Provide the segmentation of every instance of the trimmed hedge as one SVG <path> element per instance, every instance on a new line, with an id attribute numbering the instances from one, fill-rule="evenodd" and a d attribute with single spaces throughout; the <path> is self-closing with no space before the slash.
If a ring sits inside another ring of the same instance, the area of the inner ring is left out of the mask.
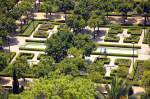
<path id="1" fill-rule="evenodd" d="M 109 64 L 110 62 L 110 58 L 104 57 L 98 57 L 95 59 L 95 63 L 97 61 L 101 61 L 105 63 L 103 64 Z"/>
<path id="2" fill-rule="evenodd" d="M 108 34 L 118 34 L 123 32 L 123 29 L 120 27 L 112 27 L 108 32 Z"/>
<path id="3" fill-rule="evenodd" d="M 144 36 L 144 40 L 143 43 L 148 44 L 149 44 L 150 47 L 150 29 L 148 30 L 147 31 Z"/>
<path id="4" fill-rule="evenodd" d="M 47 31 L 39 30 L 38 31 L 34 33 L 33 37 L 38 38 L 47 38 L 49 34 L 48 33 Z"/>
<path id="5" fill-rule="evenodd" d="M 128 48 L 133 48 L 133 45 L 131 44 L 116 44 L 104 43 L 99 43 L 98 46 L 102 46 L 111 47 L 115 47 Z M 135 43 L 134 48 L 136 48 L 140 49 L 142 47 L 140 45 L 136 45 Z"/>
<path id="6" fill-rule="evenodd" d="M 33 59 L 34 55 L 33 53 L 28 53 L 22 52 L 18 54 L 17 58 L 24 57 L 26 57 L 28 59 Z"/>
<path id="7" fill-rule="evenodd" d="M 16 52 L 11 52 L 9 55 L 8 63 L 10 63 L 12 59 L 13 59 L 16 54 Z"/>
<path id="8" fill-rule="evenodd" d="M 23 50 L 36 51 L 45 51 L 45 49 L 35 48 L 30 48 L 20 47 L 19 50 Z"/>
<path id="9" fill-rule="evenodd" d="M 124 66 L 130 67 L 131 63 L 131 59 L 127 59 L 117 58 L 115 61 L 115 65 Z"/>
<path id="10" fill-rule="evenodd" d="M 120 38 L 116 36 L 118 35 L 116 34 L 107 34 L 104 40 L 104 41 L 109 42 L 119 42 Z"/>
<path id="11" fill-rule="evenodd" d="M 123 42 L 126 43 L 132 43 L 133 42 L 138 43 L 140 39 L 140 36 L 138 35 L 132 35 L 131 33 L 131 36 L 126 38 L 125 38 Z"/>
<path id="12" fill-rule="evenodd" d="M 34 42 L 41 43 L 45 43 L 47 41 L 45 40 L 41 40 L 31 39 L 27 39 L 24 41 L 29 42 Z"/>
<path id="13" fill-rule="evenodd" d="M 133 55 L 131 54 L 124 54 L 112 53 L 107 53 L 107 56 L 116 56 L 129 57 L 133 57 Z M 103 55 L 103 53 L 97 52 L 92 52 L 92 55 Z M 136 55 L 135 53 L 134 57 L 138 57 L 137 53 Z"/>
<path id="14" fill-rule="evenodd" d="M 137 28 L 132 28 L 128 29 L 128 32 L 126 33 L 133 35 L 139 35 L 139 37 L 142 33 L 142 30 Z"/>
<path id="15" fill-rule="evenodd" d="M 53 27 L 55 26 L 50 23 L 43 23 L 45 24 L 41 24 L 39 28 L 39 30 L 49 31 L 47 30 L 52 29 L 55 28 Z"/>
<path id="16" fill-rule="evenodd" d="M 35 21 L 33 22 L 32 20 L 32 22 L 28 27 L 23 33 L 17 35 L 17 36 L 21 36 L 28 37 L 32 34 L 35 29 L 39 24 L 39 21 Z"/>

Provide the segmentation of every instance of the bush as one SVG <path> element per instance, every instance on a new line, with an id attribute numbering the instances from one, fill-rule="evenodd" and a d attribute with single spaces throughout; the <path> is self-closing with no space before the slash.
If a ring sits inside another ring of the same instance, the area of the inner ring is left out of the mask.
<path id="1" fill-rule="evenodd" d="M 126 78 L 128 74 L 129 70 L 130 69 L 124 66 L 119 67 L 117 70 L 117 74 L 116 72 L 117 76 L 118 76 L 122 78 Z"/>
<path id="2" fill-rule="evenodd" d="M 34 55 L 33 53 L 28 53 L 22 52 L 18 54 L 17 58 L 24 57 L 26 57 L 28 59 L 33 59 Z"/>
<path id="3" fill-rule="evenodd" d="M 32 48 L 20 47 L 19 50 L 23 50 L 36 51 L 45 51 L 45 49 L 37 48 Z"/>
<path id="4" fill-rule="evenodd" d="M 117 58 L 115 61 L 115 65 L 124 66 L 130 67 L 131 63 L 131 59 L 127 59 Z"/>
<path id="5" fill-rule="evenodd" d="M 118 34 L 123 32 L 123 29 L 120 27 L 112 27 L 108 32 L 108 34 Z"/>
<path id="6" fill-rule="evenodd" d="M 133 42 L 138 43 L 139 39 L 140 41 L 140 36 L 136 35 L 131 35 L 131 36 L 124 39 L 124 43 L 132 43 Z"/>
<path id="7" fill-rule="evenodd" d="M 128 32 L 126 33 L 133 35 L 139 35 L 139 37 L 142 33 L 142 30 L 137 28 L 132 28 L 128 29 Z"/>
<path id="8" fill-rule="evenodd" d="M 95 62 L 98 61 L 104 62 L 104 64 L 109 64 L 110 62 L 110 58 L 102 57 L 97 57 L 95 61 Z"/>
<path id="9" fill-rule="evenodd" d="M 104 41 L 109 42 L 119 42 L 120 38 L 116 36 L 118 35 L 115 34 L 110 34 L 106 35 L 106 36 L 104 40 Z"/>
<path id="10" fill-rule="evenodd" d="M 10 63 L 12 59 L 13 59 L 16 54 L 16 52 L 11 52 L 9 55 L 8 63 Z"/>
<path id="11" fill-rule="evenodd" d="M 147 31 L 144 36 L 144 41 L 142 42 L 150 45 L 150 29 L 148 30 Z"/>
<path id="12" fill-rule="evenodd" d="M 38 31 L 34 33 L 33 37 L 38 38 L 47 38 L 49 34 L 48 33 L 47 31 L 39 30 Z"/>
<path id="13" fill-rule="evenodd" d="M 45 24 L 41 24 L 39 28 L 39 30 L 49 31 L 47 30 L 52 29 L 55 28 L 53 27 L 55 26 L 50 23 L 43 23 Z"/>
<path id="14" fill-rule="evenodd" d="M 32 34 L 35 29 L 39 24 L 39 21 L 34 21 L 34 24 L 33 21 L 23 33 L 22 31 L 20 35 L 19 33 L 18 36 L 21 36 L 28 37 Z"/>
<path id="15" fill-rule="evenodd" d="M 45 54 L 39 54 L 37 58 L 37 60 L 41 60 L 41 58 L 45 56 Z"/>
<path id="16" fill-rule="evenodd" d="M 47 41 L 45 40 L 37 40 L 29 39 L 24 40 L 27 42 L 32 42 L 41 43 L 45 43 Z"/>

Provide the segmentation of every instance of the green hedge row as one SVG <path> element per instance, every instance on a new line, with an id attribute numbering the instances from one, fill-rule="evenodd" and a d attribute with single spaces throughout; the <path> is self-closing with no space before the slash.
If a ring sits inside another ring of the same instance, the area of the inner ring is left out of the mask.
<path id="1" fill-rule="evenodd" d="M 98 57 L 95 59 L 95 63 L 97 61 L 101 61 L 105 63 L 103 64 L 109 64 L 110 62 L 110 58 L 104 57 Z"/>
<path id="2" fill-rule="evenodd" d="M 35 48 L 30 48 L 20 47 L 19 50 L 23 50 L 36 51 L 45 51 L 45 49 Z"/>
<path id="3" fill-rule="evenodd" d="M 33 53 L 28 53 L 22 52 L 18 54 L 17 58 L 24 57 L 26 57 L 28 59 L 33 59 L 34 55 Z"/>
<path id="4" fill-rule="evenodd" d="M 124 66 L 130 67 L 131 63 L 131 59 L 126 59 L 119 58 L 115 59 L 115 65 Z"/>
<path id="5" fill-rule="evenodd" d="M 48 32 L 43 30 L 39 30 L 35 32 L 33 36 L 33 37 L 38 38 L 47 38 L 49 34 L 48 33 Z"/>
<path id="6" fill-rule="evenodd" d="M 139 35 L 139 37 L 142 33 L 142 30 L 137 28 L 132 28 L 127 30 L 129 31 L 126 33 L 134 35 Z"/>
<path id="7" fill-rule="evenodd" d="M 33 20 L 29 20 L 28 23 L 22 26 L 21 29 L 20 33 L 22 33 L 31 25 L 32 21 Z"/>
<path id="8" fill-rule="evenodd" d="M 138 43 L 140 39 L 140 36 L 138 35 L 132 35 L 129 37 L 125 38 L 123 42 L 126 43 L 132 43 L 133 42 Z"/>
<path id="9" fill-rule="evenodd" d="M 118 36 L 115 34 L 107 34 L 104 40 L 104 41 L 109 42 L 119 42 L 120 38 L 115 36 Z"/>
<path id="10" fill-rule="evenodd" d="M 134 46 L 131 44 L 116 44 L 104 43 L 99 43 L 98 46 L 104 46 L 111 47 L 115 47 L 128 48 L 132 48 Z M 135 43 L 134 48 L 136 48 L 140 49 L 142 47 L 140 45 L 136 45 Z"/>
<path id="11" fill-rule="evenodd" d="M 32 22 L 24 32 L 17 35 L 20 36 L 29 37 L 33 32 L 39 24 L 39 21 L 35 21 L 33 22 L 32 20 Z"/>
<path id="12" fill-rule="evenodd" d="M 29 42 L 34 42 L 41 43 L 45 43 L 47 41 L 45 40 L 41 40 L 31 39 L 27 39 L 24 41 Z"/>
<path id="13" fill-rule="evenodd" d="M 16 52 L 11 52 L 9 55 L 8 63 L 10 63 L 12 59 L 13 59 L 16 54 Z"/>
<path id="14" fill-rule="evenodd" d="M 143 43 L 148 44 L 150 45 L 150 29 L 148 30 L 147 31 L 144 36 L 144 39 Z"/>
<path id="15" fill-rule="evenodd" d="M 47 30 L 52 29 L 55 28 L 53 27 L 55 26 L 50 23 L 43 23 L 45 24 L 41 24 L 39 28 L 39 30 L 49 31 Z"/>
<path id="16" fill-rule="evenodd" d="M 116 56 L 129 57 L 133 57 L 133 55 L 131 54 L 124 54 L 112 53 L 107 53 L 108 56 Z M 92 52 L 93 55 L 103 55 L 103 53 L 97 52 Z M 138 57 L 138 54 L 135 54 L 134 57 Z"/>

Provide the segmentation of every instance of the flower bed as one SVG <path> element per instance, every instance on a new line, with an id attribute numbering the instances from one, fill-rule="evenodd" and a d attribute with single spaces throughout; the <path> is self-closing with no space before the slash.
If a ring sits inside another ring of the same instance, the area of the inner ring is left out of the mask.
<path id="1" fill-rule="evenodd" d="M 118 35 L 115 34 L 107 34 L 104 40 L 104 41 L 109 42 L 119 42 L 120 38 L 116 36 Z"/>
<path id="2" fill-rule="evenodd" d="M 148 30 L 147 31 L 144 36 L 144 41 L 142 42 L 150 45 L 150 29 Z"/>
<path id="3" fill-rule="evenodd" d="M 34 33 L 33 37 L 38 38 L 47 38 L 49 34 L 48 33 L 47 31 L 39 30 L 38 31 Z"/>
<path id="4" fill-rule="evenodd" d="M 120 27 L 112 27 L 108 32 L 108 34 L 118 34 L 123 32 L 123 29 Z"/>
<path id="5" fill-rule="evenodd" d="M 131 36 L 124 39 L 124 43 L 132 43 L 133 42 L 138 43 L 140 39 L 140 36 L 138 35 L 132 35 L 131 33 Z"/>
<path id="6" fill-rule="evenodd" d="M 117 58 L 115 61 L 115 65 L 124 66 L 130 67 L 131 63 L 131 59 L 127 59 Z"/>
<path id="7" fill-rule="evenodd" d="M 39 30 L 43 30 L 48 31 L 49 29 L 53 29 L 54 27 L 55 26 L 50 23 L 43 23 L 45 24 L 41 24 L 39 28 Z"/>
<path id="8" fill-rule="evenodd" d="M 104 62 L 104 64 L 109 64 L 110 62 L 110 58 L 102 57 L 97 57 L 94 62 L 99 61 L 100 61 Z"/>
<path id="9" fill-rule="evenodd" d="M 25 28 L 27 29 L 25 30 L 19 34 L 16 35 L 20 36 L 29 37 L 33 32 L 38 25 L 39 25 L 39 21 L 35 21 L 31 23 L 28 27 L 29 28 Z"/>
<path id="10" fill-rule="evenodd" d="M 135 68 L 135 72 L 133 69 L 134 73 L 133 71 L 133 80 L 136 81 L 140 81 L 142 78 L 142 76 L 144 72 L 144 61 L 142 60 L 137 60 L 134 67 Z"/>
<path id="11" fill-rule="evenodd" d="M 26 57 L 28 59 L 33 59 L 34 55 L 33 53 L 28 53 L 22 52 L 18 54 L 17 58 L 24 57 Z"/>
<path id="12" fill-rule="evenodd" d="M 137 28 L 132 28 L 128 29 L 128 32 L 126 33 L 133 35 L 139 35 L 139 37 L 142 33 L 142 30 Z"/>

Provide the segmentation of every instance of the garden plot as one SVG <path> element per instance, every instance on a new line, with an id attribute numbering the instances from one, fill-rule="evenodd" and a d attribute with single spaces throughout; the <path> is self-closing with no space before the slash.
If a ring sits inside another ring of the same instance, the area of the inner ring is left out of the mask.
<path id="1" fill-rule="evenodd" d="M 130 36 L 125 38 L 124 41 L 124 43 L 133 43 L 131 42 L 138 43 L 139 42 L 141 34 L 142 34 L 142 30 L 141 29 L 137 29 L 133 28 L 131 29 L 129 29 L 127 33 L 131 35 Z"/>
<path id="2" fill-rule="evenodd" d="M 119 27 L 114 27 L 110 29 L 107 34 L 104 40 L 106 42 L 119 42 L 120 38 L 121 37 L 117 36 L 123 32 L 123 29 Z"/>

